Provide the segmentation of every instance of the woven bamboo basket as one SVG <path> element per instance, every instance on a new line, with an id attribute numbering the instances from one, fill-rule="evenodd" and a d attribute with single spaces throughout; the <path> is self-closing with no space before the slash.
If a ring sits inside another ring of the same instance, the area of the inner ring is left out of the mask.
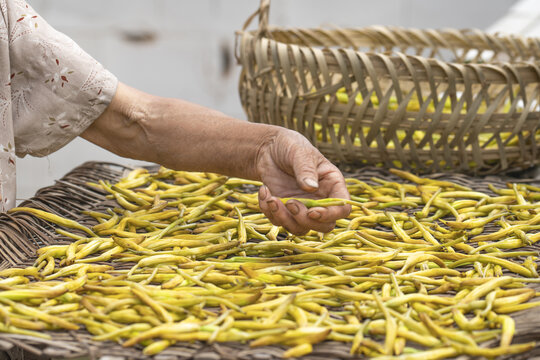
<path id="1" fill-rule="evenodd" d="M 401 168 L 419 173 L 450 171 L 474 174 L 493 174 L 532 167 L 540 163 L 540 39 L 486 34 L 478 30 L 426 30 L 385 27 L 314 29 L 292 29 L 272 28 L 268 26 L 269 0 L 262 0 L 259 9 L 248 20 L 238 35 L 237 57 L 242 69 L 239 86 L 240 99 L 249 121 L 278 125 L 301 132 L 327 157 L 338 163 L 356 166 L 369 165 Z M 246 30 L 252 20 L 258 16 L 259 26 L 254 32 Z"/>

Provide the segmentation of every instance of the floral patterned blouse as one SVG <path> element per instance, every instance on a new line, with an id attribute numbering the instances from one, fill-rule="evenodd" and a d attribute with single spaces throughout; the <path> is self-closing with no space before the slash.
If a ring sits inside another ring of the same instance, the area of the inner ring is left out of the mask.
<path id="1" fill-rule="evenodd" d="M 0 196 L 0 212 L 6 211 L 15 205 L 16 177 L 16 163 L 15 156 L 22 157 L 28 154 L 34 156 L 45 156 L 61 148 L 84 131 L 107 107 L 116 91 L 117 79 L 77 45 L 74 41 L 51 27 L 23 0 L 0 0 Z"/>

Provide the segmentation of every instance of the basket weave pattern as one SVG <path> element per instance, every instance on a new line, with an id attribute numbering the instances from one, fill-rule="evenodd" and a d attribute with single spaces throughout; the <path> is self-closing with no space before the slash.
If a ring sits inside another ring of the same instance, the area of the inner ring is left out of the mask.
<path id="1" fill-rule="evenodd" d="M 486 34 L 476 30 L 426 30 L 379 27 L 352 29 L 273 29 L 268 27 L 269 0 L 262 0 L 260 9 L 249 19 L 244 29 L 255 16 L 259 14 L 259 28 L 255 31 L 239 31 L 238 59 L 242 67 L 239 88 L 241 101 L 250 121 L 279 125 L 301 132 L 326 156 L 339 163 L 403 168 L 420 173 L 451 171 L 479 174 L 486 174 L 526 168 L 540 163 L 540 66 L 540 40 Z"/>
<path id="2" fill-rule="evenodd" d="M 103 180 L 115 183 L 121 179 L 130 168 L 117 164 L 97 162 L 89 162 L 77 167 L 53 185 L 42 189 L 32 198 L 24 202 L 20 205 L 43 210 L 73 219 L 89 228 L 98 223 L 92 216 L 84 214 L 84 210 L 103 212 L 118 205 L 115 201 L 105 197 L 108 193 L 87 184 Z M 117 360 L 148 360 L 139 347 L 126 348 L 114 341 L 98 342 L 84 328 L 76 331 L 47 331 L 52 340 L 17 334 L 0 333 L 0 359 L 95 359 L 108 357 Z M 31 266 L 36 258 L 36 250 L 41 246 L 69 244 L 71 241 L 55 231 L 59 226 L 38 218 L 29 213 L 17 212 L 12 214 L 0 213 L 0 269 Z M 286 349 L 282 346 L 275 345 L 253 348 L 239 342 L 217 343 L 209 344 L 202 342 L 178 342 L 161 353 L 151 358 L 157 360 L 279 360 Z M 515 321 L 515 343 L 537 341 L 537 347 L 525 353 L 501 356 L 497 359 L 523 360 L 535 358 L 540 355 L 540 313 L 537 307 L 512 314 Z M 504 188 L 506 182 L 515 183 L 519 179 L 499 177 L 476 178 L 458 174 L 434 174 L 427 178 L 448 181 L 470 188 L 476 191 L 492 195 L 488 183 L 498 188 Z M 325 341 L 314 346 L 312 353 L 301 358 L 304 360 L 359 360 L 359 356 L 350 354 L 350 344 L 332 341 Z M 401 181 L 398 177 L 383 169 L 377 168 L 365 168 L 358 172 L 346 174 L 370 185 L 376 185 L 375 178 L 390 182 Z M 118 270 L 131 268 L 131 264 L 112 261 L 103 264 L 112 265 Z M 540 243 L 530 245 L 527 250 L 540 251 Z M 540 181 L 530 181 L 521 180 L 539 188 Z M 540 283 L 529 284 L 535 291 L 540 291 Z M 497 346 L 499 339 L 493 339 L 487 346 Z M 150 171 L 157 171 L 157 166 Z"/>

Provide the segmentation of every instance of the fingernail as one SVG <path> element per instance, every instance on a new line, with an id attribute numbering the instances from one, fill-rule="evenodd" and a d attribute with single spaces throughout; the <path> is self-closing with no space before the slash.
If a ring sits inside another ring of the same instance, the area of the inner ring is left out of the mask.
<path id="1" fill-rule="evenodd" d="M 319 211 L 313 210 L 309 212 L 308 215 L 311 219 L 316 220 L 320 219 L 321 217 L 321 213 Z"/>
<path id="2" fill-rule="evenodd" d="M 267 204 L 272 212 L 274 212 L 278 210 L 278 206 L 275 200 L 271 200 L 267 201 Z"/>
<path id="3" fill-rule="evenodd" d="M 297 215 L 299 212 L 299 208 L 295 203 L 289 202 L 286 205 L 287 209 L 294 215 Z"/>
<path id="4" fill-rule="evenodd" d="M 305 178 L 304 181 L 305 184 L 312 188 L 318 188 L 318 182 L 315 180 L 311 178 Z"/>
<path id="5" fill-rule="evenodd" d="M 264 185 L 262 186 L 261 187 L 260 192 L 261 200 L 263 200 L 267 198 L 268 196 L 268 190 L 266 186 Z"/>

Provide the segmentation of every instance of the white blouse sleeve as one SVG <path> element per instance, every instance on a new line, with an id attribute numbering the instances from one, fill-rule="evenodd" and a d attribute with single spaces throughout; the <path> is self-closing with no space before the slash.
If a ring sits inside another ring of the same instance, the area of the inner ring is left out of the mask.
<path id="1" fill-rule="evenodd" d="M 99 63 L 80 48 L 75 42 L 65 35 L 55 30 L 43 19 L 24 0 L 7 0 L 7 7 L 3 13 L 7 17 L 9 49 L 10 77 L 8 85 L 11 89 L 11 94 L 15 152 L 18 156 L 22 157 L 28 154 L 35 156 L 44 156 L 59 149 L 79 135 L 106 109 L 116 91 L 117 79 Z"/>
<path id="2" fill-rule="evenodd" d="M 68 37 L 52 28 L 23 0 L 0 0 L 0 213 L 15 206 L 16 176 L 16 155 L 22 157 L 28 154 L 35 156 L 44 156 L 59 149 L 84 131 L 106 108 L 114 96 L 118 82 L 116 78 Z"/>

